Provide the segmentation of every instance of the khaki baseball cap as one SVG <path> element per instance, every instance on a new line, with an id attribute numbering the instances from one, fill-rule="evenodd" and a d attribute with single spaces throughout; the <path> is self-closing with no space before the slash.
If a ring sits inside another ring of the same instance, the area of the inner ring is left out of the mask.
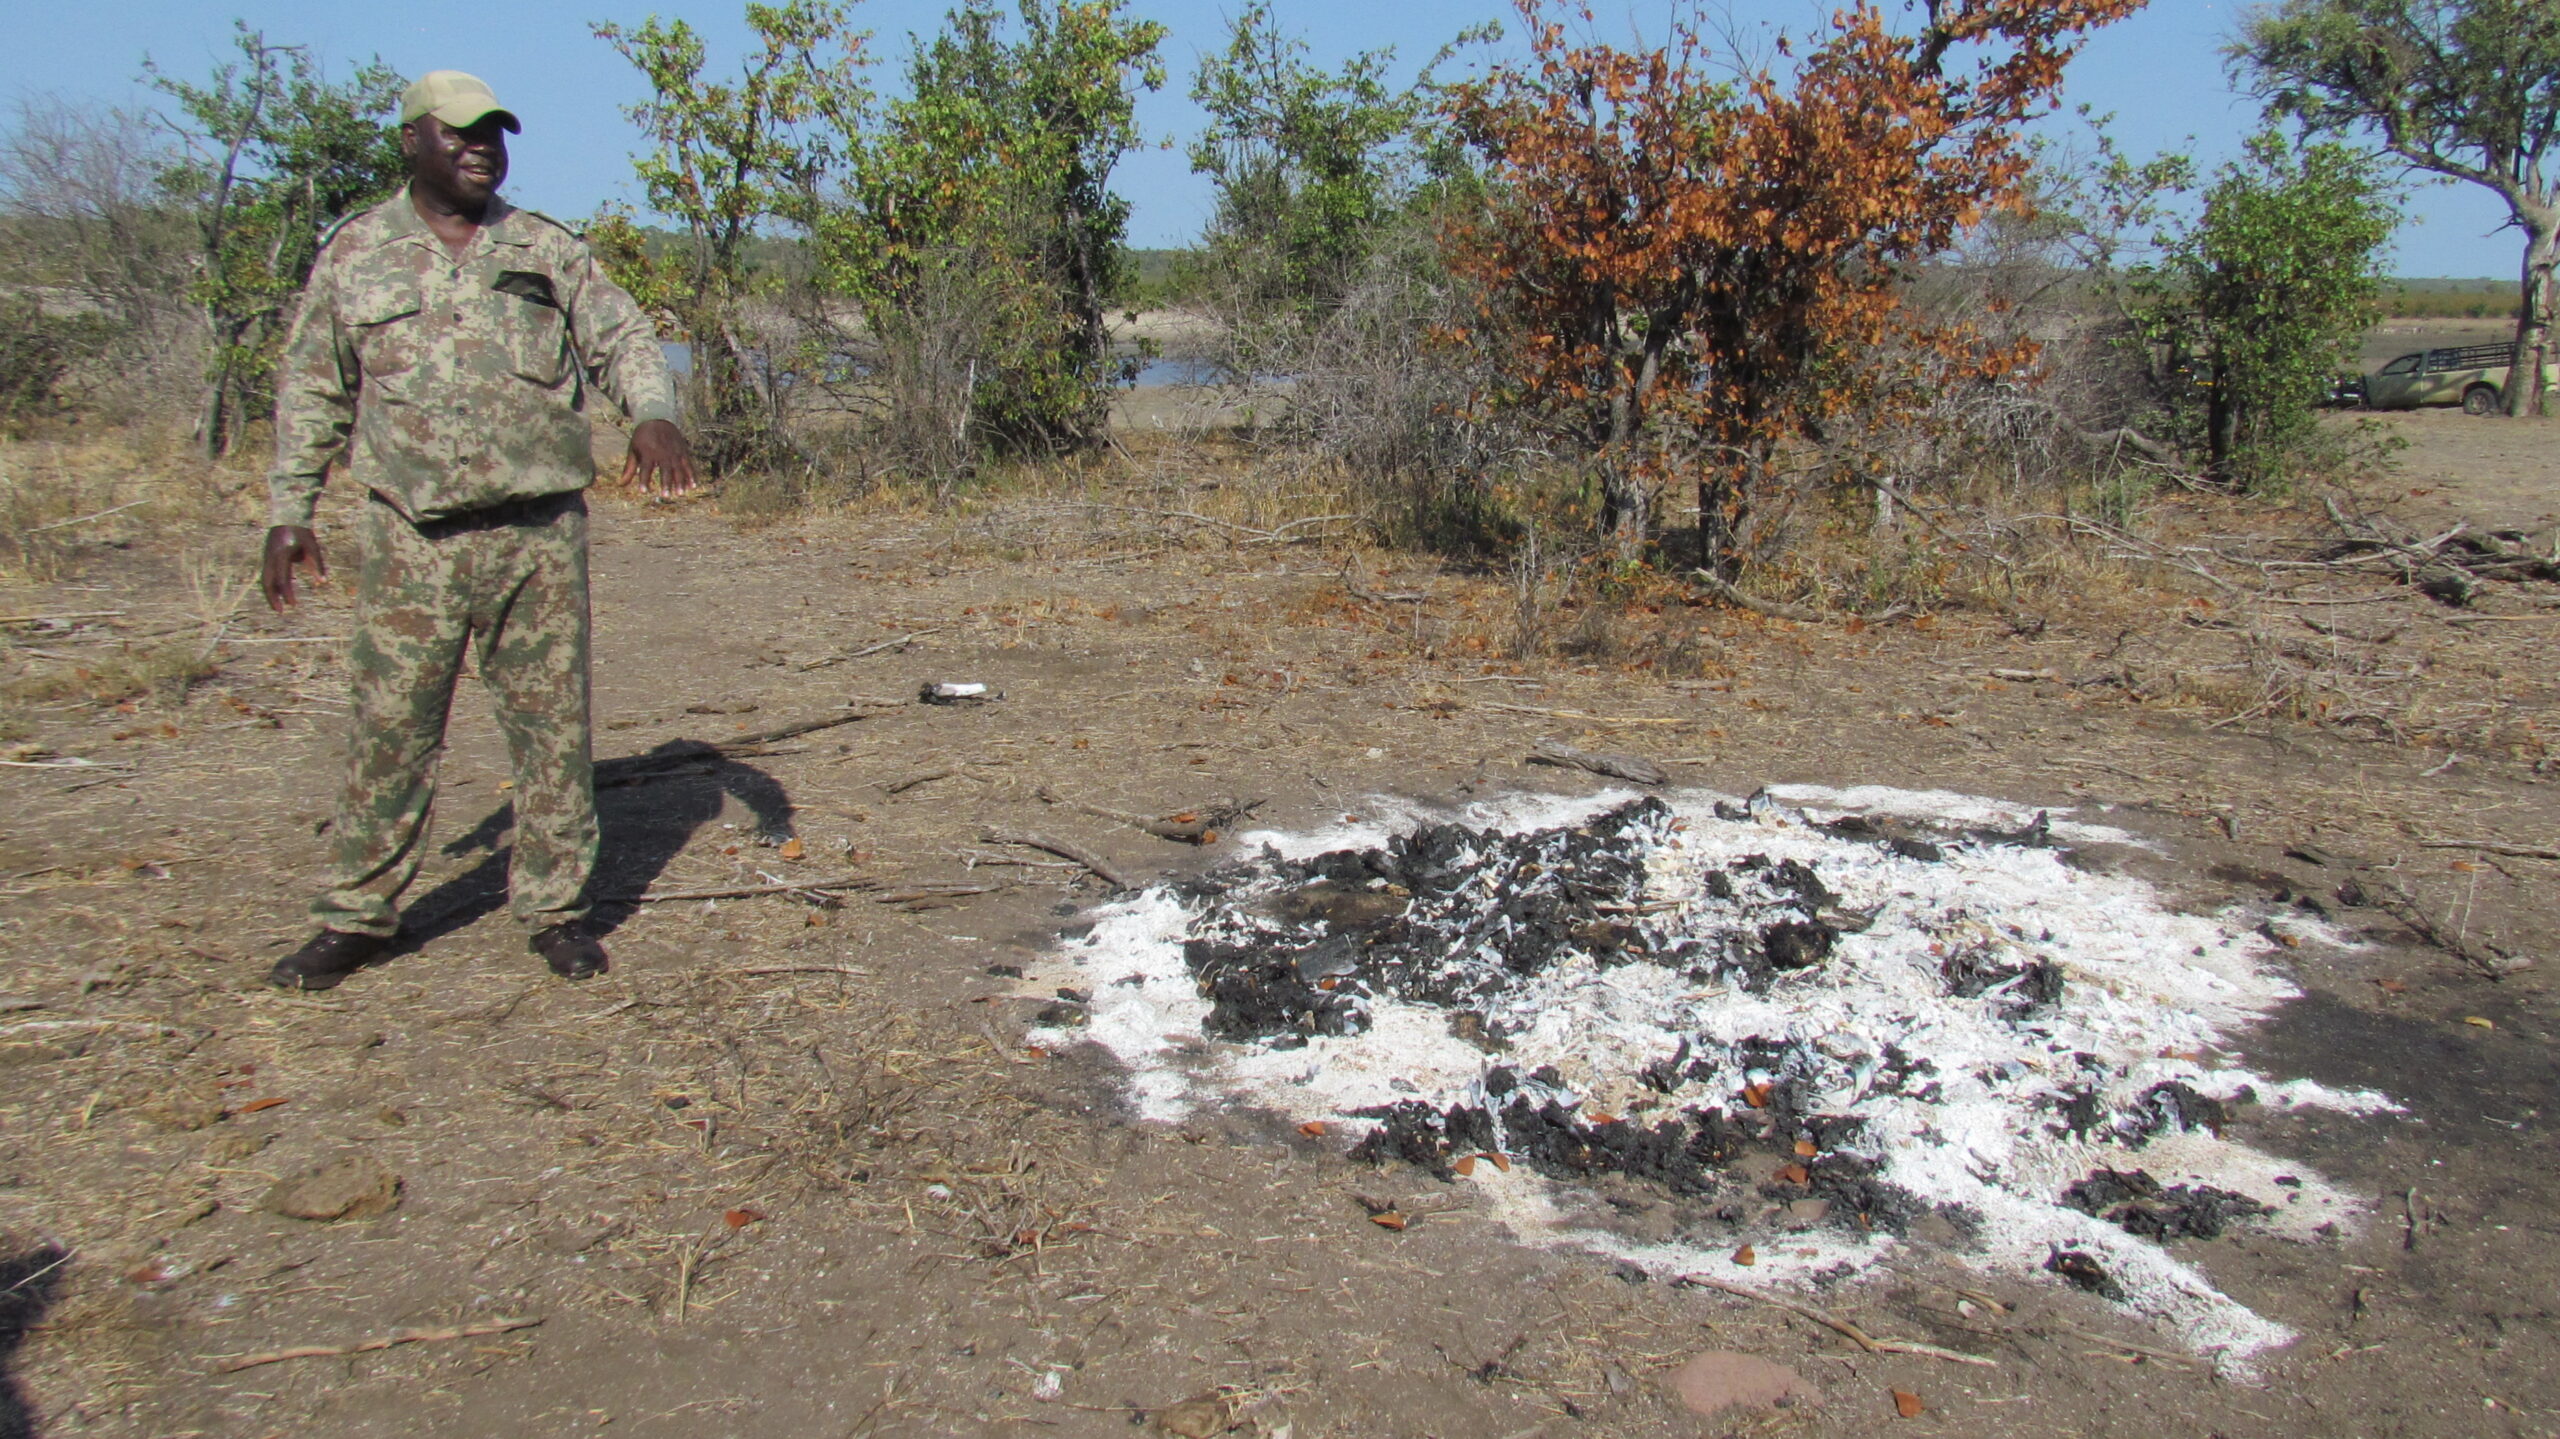
<path id="1" fill-rule="evenodd" d="M 478 77 L 455 70 L 434 70 L 418 78 L 403 93 L 400 111 L 401 123 L 406 125 L 429 113 L 451 128 L 465 128 L 494 112 L 508 132 L 520 134 L 521 126 L 516 116 L 501 105 L 491 88 Z"/>

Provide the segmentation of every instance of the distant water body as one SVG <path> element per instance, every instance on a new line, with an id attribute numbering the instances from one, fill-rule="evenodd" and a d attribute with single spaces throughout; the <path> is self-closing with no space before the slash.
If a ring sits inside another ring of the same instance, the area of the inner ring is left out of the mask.
<path id="1" fill-rule="evenodd" d="M 1157 358 L 1147 361 L 1140 369 L 1134 381 L 1135 388 L 1155 388 L 1212 384 L 1220 377 L 1217 367 L 1203 361 L 1187 359 Z M 670 369 L 680 376 L 692 373 L 691 347 L 682 341 L 661 342 Z"/>

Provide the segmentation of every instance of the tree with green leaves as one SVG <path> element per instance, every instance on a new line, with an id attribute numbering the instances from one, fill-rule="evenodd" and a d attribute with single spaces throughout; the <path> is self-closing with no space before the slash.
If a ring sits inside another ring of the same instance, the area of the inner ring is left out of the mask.
<path id="1" fill-rule="evenodd" d="M 846 196 L 811 213 L 821 286 L 858 303 L 875 340 L 909 350 L 903 359 L 933 370 L 913 382 L 956 401 L 957 449 L 965 455 L 984 445 L 1035 451 L 1097 442 L 1119 372 L 1111 357 L 1105 302 L 1127 282 L 1127 202 L 1108 188 L 1117 161 L 1143 141 L 1134 118 L 1135 92 L 1161 87 L 1163 25 L 1128 18 L 1124 0 L 1020 0 L 1011 25 L 994 0 L 966 0 L 910 62 L 909 87 L 853 157 Z"/>
<path id="2" fill-rule="evenodd" d="M 2271 130 L 2251 138 L 2242 159 L 2220 167 L 2193 221 L 2158 237 L 2159 259 L 2131 269 L 2125 290 L 2142 340 L 2158 353 L 2171 415 L 2189 437 L 2200 437 L 2212 476 L 2252 489 L 2280 485 L 2325 449 L 2318 413 L 2339 370 L 2353 366 L 2359 336 L 2378 318 L 2384 248 L 2398 225 L 2397 201 L 2370 155 L 2335 141 L 2294 146 Z M 2143 167 L 2151 182 L 2176 186 L 2185 166 Z"/>
<path id="3" fill-rule="evenodd" d="M 335 82 L 308 48 L 274 43 L 240 22 L 234 41 L 242 59 L 220 65 L 201 83 L 178 78 L 145 59 L 152 84 L 176 103 L 187 159 L 163 176 L 164 188 L 197 217 L 198 265 L 191 292 L 211 336 L 207 382 L 197 433 L 208 456 L 226 453 L 243 423 L 272 411 L 272 376 L 294 302 L 318 253 L 320 234 L 334 221 L 397 187 L 405 171 L 391 123 L 405 80 L 376 58 Z"/>
<path id="4" fill-rule="evenodd" d="M 1209 124 L 1190 147 L 1191 168 L 1215 185 L 1216 209 L 1206 240 L 1212 266 L 1241 283 L 1247 305 L 1279 309 L 1301 320 L 1339 298 L 1364 260 L 1377 228 L 1395 214 L 1407 188 L 1411 133 L 1432 97 L 1424 86 L 1394 90 L 1386 80 L 1393 50 L 1361 51 L 1334 72 L 1312 66 L 1305 42 L 1280 30 L 1263 0 L 1253 0 L 1231 22 L 1227 49 L 1201 60 L 1190 95 L 1209 113 Z"/>
<path id="5" fill-rule="evenodd" d="M 2368 134 L 2416 170 L 2484 187 L 2500 198 L 2523 237 L 2522 292 L 2510 374 L 2530 378 L 2506 387 L 2510 414 L 2542 413 L 2545 367 L 2553 357 L 2552 320 L 2560 294 L 2560 159 L 2552 149 L 2560 134 L 2560 6 L 2549 0 L 2282 0 L 2250 16 L 2229 53 L 2273 115 L 2300 120 L 2316 132 Z"/>
<path id="6" fill-rule="evenodd" d="M 745 307 L 773 281 L 756 266 L 754 242 L 774 224 L 802 225 L 862 131 L 869 109 L 867 33 L 850 30 L 845 6 L 829 0 L 786 0 L 744 9 L 757 43 L 734 81 L 708 78 L 706 46 L 689 23 L 652 16 L 635 29 L 605 23 L 594 30 L 647 77 L 651 97 L 627 110 L 652 145 L 634 164 L 651 208 L 682 226 L 676 245 L 656 247 L 626 211 L 608 210 L 590 237 L 611 275 L 691 351 L 685 390 L 696 451 L 716 474 L 769 457 L 780 440 L 774 345 L 748 335 Z"/>

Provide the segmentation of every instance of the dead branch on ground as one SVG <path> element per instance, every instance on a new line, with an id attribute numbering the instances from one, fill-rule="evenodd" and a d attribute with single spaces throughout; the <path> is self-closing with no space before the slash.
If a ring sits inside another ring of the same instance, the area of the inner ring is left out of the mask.
<path id="1" fill-rule="evenodd" d="M 1533 741 L 1528 763 L 1579 769 L 1604 776 L 1624 779 L 1647 786 L 1660 786 L 1668 783 L 1670 776 L 1663 766 L 1636 755 L 1583 751 L 1546 736 Z"/>
<path id="2" fill-rule="evenodd" d="M 1704 570 L 1693 570 L 1688 577 L 1720 602 L 1764 616 L 1799 623 L 1826 623 L 1831 617 L 1813 609 L 1759 598 L 1746 593 L 1722 578 Z M 1907 616 L 1913 612 L 1909 605 L 1896 605 L 1875 613 L 1851 616 L 1868 624 L 1880 624 Z"/>
<path id="3" fill-rule="evenodd" d="M 991 827 L 982 831 L 982 840 L 987 843 L 1018 846 L 1040 850 L 1077 862 L 1116 890 L 1132 890 L 1140 887 L 1095 852 L 1082 846 L 1034 832 L 1005 830 Z"/>
<path id="4" fill-rule="evenodd" d="M 1818 1308 L 1760 1290 L 1699 1274 L 1688 1274 L 1675 1281 L 1683 1285 L 1709 1288 L 1784 1309 L 1838 1332 L 1869 1353 L 1892 1353 L 1909 1354 L 1979 1367 L 1998 1367 L 1996 1360 L 1917 1342 L 1876 1339 L 1852 1322 Z"/>
<path id="5" fill-rule="evenodd" d="M 518 1317 L 446 1328 L 410 1329 L 349 1344 L 302 1346 L 217 1360 L 217 1373 L 233 1373 L 259 1366 L 307 1358 L 336 1357 L 376 1351 L 413 1343 L 433 1343 L 505 1333 L 542 1324 L 541 1317 Z"/>
<path id="6" fill-rule="evenodd" d="M 2456 609 L 2470 607 L 2485 581 L 2560 583 L 2560 548 L 2547 555 L 2527 549 L 2523 531 L 2482 531 L 2465 520 L 2435 535 L 2422 536 L 2385 518 L 2348 514 L 2333 495 L 2323 504 L 2342 537 L 2320 554 L 2318 562 L 2341 567 L 2374 561 L 2390 571 L 2403 584 Z"/>
<path id="7" fill-rule="evenodd" d="M 1066 797 L 1050 786 L 1041 786 L 1035 793 L 1043 802 L 1067 807 L 1095 817 L 1117 821 L 1159 838 L 1195 845 L 1214 843 L 1223 830 L 1257 810 L 1263 801 L 1229 801 L 1190 808 L 1155 817 L 1086 803 Z"/>

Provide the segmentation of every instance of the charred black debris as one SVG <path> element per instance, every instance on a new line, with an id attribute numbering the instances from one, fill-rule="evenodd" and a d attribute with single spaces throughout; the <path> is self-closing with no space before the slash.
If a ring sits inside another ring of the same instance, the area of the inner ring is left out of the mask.
<path id="1" fill-rule="evenodd" d="M 1833 961 L 1843 935 L 1865 930 L 1876 916 L 1849 910 L 1811 864 L 1748 854 L 1706 872 L 1694 904 L 1648 905 L 1648 860 L 1682 822 L 1659 799 L 1641 798 L 1575 824 L 1518 833 L 1431 823 L 1372 847 L 1286 860 L 1270 850 L 1180 883 L 1179 894 L 1197 908 L 1183 956 L 1210 1008 L 1205 1027 L 1214 1038 L 1283 1049 L 1369 1029 L 1372 1003 L 1386 998 L 1448 1011 L 1451 1031 L 1487 1052 L 1487 1070 L 1465 1099 L 1442 1107 L 1412 1099 L 1361 1112 L 1376 1125 L 1351 1153 L 1360 1162 L 1407 1164 L 1449 1180 L 1478 1162 L 1520 1163 L 1553 1180 L 1645 1189 L 1671 1204 L 1682 1230 L 1738 1229 L 1782 1214 L 1848 1229 L 1902 1232 L 1934 1213 L 1930 1232 L 1969 1243 L 1980 1218 L 1958 1206 L 1935 1206 L 1881 1178 L 1879 1161 L 1856 1154 L 1862 1121 L 1821 1109 L 1820 1056 L 1798 1039 L 1684 1040 L 1631 1076 L 1665 1105 L 1642 1118 L 1597 1113 L 1550 1068 L 1524 1073 L 1502 1061 L 1512 1036 L 1536 1018 L 1509 1005 L 1536 976 L 1578 957 L 1608 967 L 1642 960 L 1674 969 L 1696 984 L 1758 992 Z M 2244 1196 L 2108 1170 L 2072 1186 L 2066 1202 L 2143 1236 L 2213 1238 L 2231 1220 L 2271 1211 Z M 2006 1023 L 2031 1024 L 2062 1000 L 2066 976 L 2050 958 L 2023 957 L 2036 935 L 1947 934 L 1940 978 L 1951 996 L 1987 1000 Z M 2136 1148 L 2161 1131 L 2221 1126 L 2224 1106 L 2183 1083 L 2156 1084 L 2126 1113 L 2109 1113 L 2096 1075 L 2056 1100 L 2056 1134 L 2109 1133 Z M 1893 822 L 1851 815 L 1822 824 L 1827 832 L 1925 864 L 1969 844 L 2052 846 L 2051 822 L 2042 813 L 2022 829 L 1922 833 Z M 1942 1078 L 1928 1060 L 1890 1047 L 1859 1078 L 1859 1094 L 1936 1099 Z M 2073 1284 L 2112 1296 L 2116 1284 L 2088 1255 L 2066 1250 L 2046 1266 Z M 1756 818 L 1771 806 L 1758 795 L 1748 806 L 1719 805 L 1723 818 Z M 1726 1101 L 1672 1105 L 1706 1091 Z"/>

